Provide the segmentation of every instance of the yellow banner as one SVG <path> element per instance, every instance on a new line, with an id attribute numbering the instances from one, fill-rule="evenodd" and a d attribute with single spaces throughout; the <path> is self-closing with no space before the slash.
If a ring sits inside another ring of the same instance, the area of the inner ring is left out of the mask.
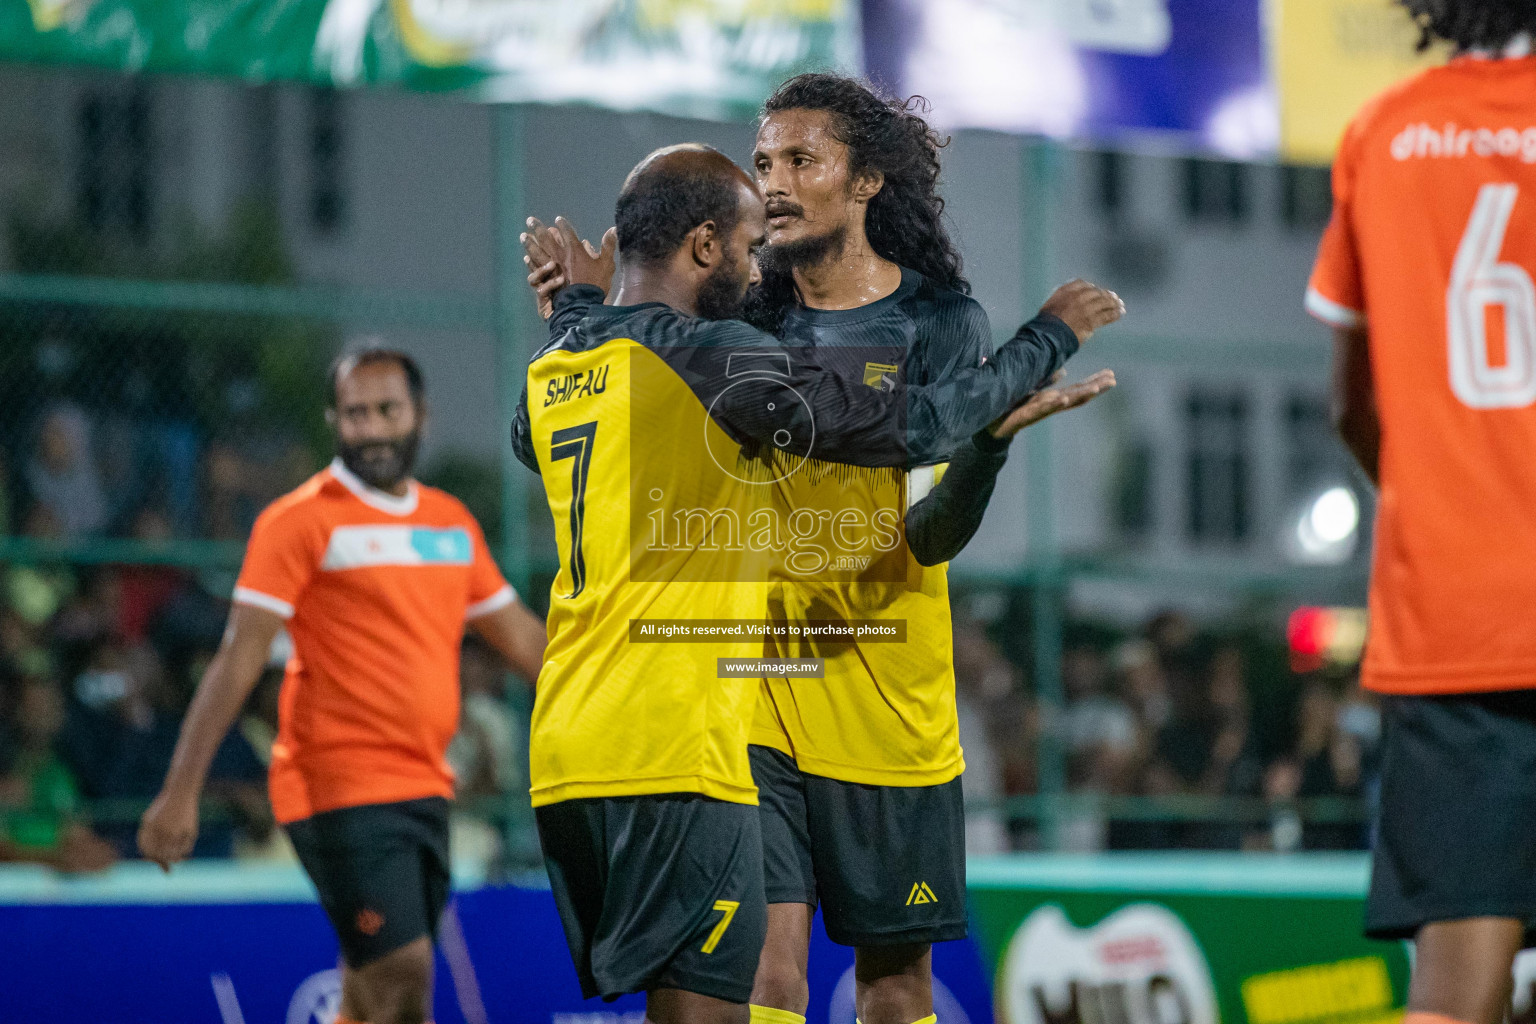
<path id="1" fill-rule="evenodd" d="M 1416 49 L 1420 31 L 1395 0 L 1270 0 L 1274 64 L 1281 101 L 1282 157 L 1290 162 L 1329 164 L 1348 123 L 1364 103 L 1393 83 L 1446 58 L 1447 50 L 1438 47 L 1421 54 Z"/>

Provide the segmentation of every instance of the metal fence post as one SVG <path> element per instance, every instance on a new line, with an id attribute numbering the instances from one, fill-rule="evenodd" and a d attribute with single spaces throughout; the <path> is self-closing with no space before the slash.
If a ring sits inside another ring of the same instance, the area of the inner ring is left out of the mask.
<path id="1" fill-rule="evenodd" d="M 1066 754 L 1059 731 L 1064 699 L 1061 671 L 1063 636 L 1060 606 L 1064 583 L 1061 577 L 1061 556 L 1055 521 L 1053 423 L 1049 419 L 1024 431 L 1027 479 L 1026 501 L 1028 558 L 1033 571 L 1033 649 L 1035 691 L 1042 725 L 1037 754 L 1038 791 L 1041 797 L 1041 843 L 1047 849 L 1060 848 L 1066 786 Z M 1056 144 L 1043 139 L 1025 143 L 1023 150 L 1022 236 L 1021 240 L 1024 316 L 1045 299 L 1053 282 L 1053 215 L 1061 154 Z"/>
<path id="2" fill-rule="evenodd" d="M 525 154 L 526 112 L 520 105 L 498 104 L 492 112 L 493 152 L 493 207 L 496 227 L 494 263 L 496 312 L 497 387 L 499 392 L 502 514 L 502 562 L 510 581 L 525 599 L 531 596 L 531 563 L 528 534 L 529 471 L 517 460 L 510 443 L 510 427 L 524 383 L 527 362 L 525 277 L 519 238 L 527 213 Z M 514 865 L 538 859 L 526 787 L 515 787 L 505 794 L 505 860 Z M 518 721 L 527 722 L 530 702 L 520 687 L 509 687 L 507 700 Z"/>
<path id="3" fill-rule="evenodd" d="M 508 433 L 524 382 L 527 355 L 522 328 L 526 299 L 519 238 L 527 212 L 524 155 L 525 112 L 519 105 L 503 104 L 493 110 L 494 160 L 493 206 L 496 220 L 495 267 L 497 364 L 501 435 L 502 557 L 509 579 L 522 595 L 527 595 L 530 584 L 527 520 L 528 484 L 527 469 L 518 462 L 510 446 Z"/>

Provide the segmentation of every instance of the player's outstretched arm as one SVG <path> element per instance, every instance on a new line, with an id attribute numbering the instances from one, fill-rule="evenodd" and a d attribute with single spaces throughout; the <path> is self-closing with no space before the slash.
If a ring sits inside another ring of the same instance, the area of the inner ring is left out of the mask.
<path id="1" fill-rule="evenodd" d="M 284 621 L 276 613 L 244 604 L 234 605 L 220 649 L 206 669 L 184 720 L 169 770 L 162 789 L 142 818 L 137 840 L 144 857 L 167 869 L 190 854 L 198 834 L 198 806 L 210 764 L 266 666 L 272 644 Z"/>
<path id="2" fill-rule="evenodd" d="M 469 627 L 493 648 L 498 651 L 513 670 L 532 686 L 536 681 L 542 666 L 547 637 L 546 624 L 519 599 L 509 605 L 471 620 Z"/>
<path id="3" fill-rule="evenodd" d="M 1036 393 L 1029 400 L 959 447 L 938 485 L 907 511 L 905 522 L 908 547 L 916 561 L 925 566 L 938 565 L 955 557 L 971 541 L 980 525 L 1014 434 L 1055 414 L 1082 406 L 1117 384 L 1113 372 L 1104 369 L 1073 385 L 1055 386 L 1065 371 L 1057 371 L 1050 386 Z"/>
<path id="4" fill-rule="evenodd" d="M 898 383 L 891 390 L 882 392 L 823 369 L 805 349 L 781 349 L 782 370 L 751 384 L 727 376 L 695 388 L 704 396 L 712 386 L 721 398 L 705 400 L 733 433 L 801 455 L 862 466 L 921 466 L 945 461 L 975 433 L 1027 402 L 1096 330 L 1121 318 L 1126 307 L 1114 293 L 1079 280 L 1059 288 L 1037 317 L 1025 325 L 983 365 L 954 372 L 926 385 Z M 692 323 L 707 367 L 709 351 L 765 348 L 777 340 L 735 322 Z M 1019 418 L 1013 430 L 1048 411 L 1039 404 Z M 721 357 L 714 356 L 717 375 Z"/>
<path id="5" fill-rule="evenodd" d="M 1371 482 L 1379 487 L 1379 460 L 1381 433 L 1369 356 L 1369 337 L 1366 327 L 1335 328 L 1335 348 L 1332 383 L 1333 420 L 1336 430 Z"/>

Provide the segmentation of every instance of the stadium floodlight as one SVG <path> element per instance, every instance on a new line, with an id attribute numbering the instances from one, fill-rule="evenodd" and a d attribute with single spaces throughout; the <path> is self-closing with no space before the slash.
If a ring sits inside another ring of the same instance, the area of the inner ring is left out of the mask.
<path id="1" fill-rule="evenodd" d="M 1304 506 L 1288 537 L 1286 547 L 1293 560 L 1301 564 L 1337 565 L 1346 561 L 1354 554 L 1357 543 L 1360 518 L 1359 500 L 1351 488 L 1340 484 L 1323 490 Z"/>
<path id="2" fill-rule="evenodd" d="M 1345 486 L 1332 486 L 1321 492 L 1306 506 L 1295 527 L 1296 548 L 1301 560 L 1315 564 L 1340 564 L 1354 553 L 1357 537 L 1360 514 L 1359 502 L 1353 491 Z"/>

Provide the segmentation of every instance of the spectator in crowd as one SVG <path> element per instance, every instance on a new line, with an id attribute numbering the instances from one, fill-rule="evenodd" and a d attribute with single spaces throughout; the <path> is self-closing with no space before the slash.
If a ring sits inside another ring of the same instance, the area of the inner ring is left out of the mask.
<path id="1" fill-rule="evenodd" d="M 63 740 L 65 754 L 89 798 L 147 802 L 153 798 L 168 767 L 179 730 L 181 710 L 168 684 L 158 657 L 148 645 L 129 647 L 114 639 L 98 643 L 74 685 L 76 701 Z M 232 730 L 217 752 L 210 775 L 208 797 L 222 802 L 227 813 L 222 821 L 210 820 L 199 836 L 194 857 L 231 857 L 237 824 L 253 821 L 258 827 L 271 816 L 265 805 L 265 769 L 240 732 Z M 123 821 L 103 822 L 100 831 L 125 856 L 136 856 L 136 817 L 127 814 Z"/>
<path id="2" fill-rule="evenodd" d="M 1091 646 L 1078 645 L 1065 652 L 1062 664 L 1063 683 L 1066 700 L 1061 731 L 1068 758 L 1068 784 L 1077 789 L 1108 794 L 1129 792 L 1140 751 L 1142 730 L 1130 706 L 1120 697 L 1108 691 L 1108 667 L 1102 653 Z"/>
<path id="3" fill-rule="evenodd" d="M 291 652 L 284 644 L 280 657 L 274 657 L 260 679 L 235 727 L 242 739 L 259 761 L 264 772 L 270 767 L 272 747 L 277 735 L 279 699 L 285 661 Z M 261 860 L 297 863 L 297 857 L 284 831 L 276 826 L 268 807 L 263 803 L 248 809 L 244 827 L 236 837 L 235 856 L 242 860 Z M 190 669 L 187 679 L 201 679 L 207 660 L 200 660 Z"/>
<path id="4" fill-rule="evenodd" d="M 74 576 L 62 567 L 18 565 L 11 568 L 5 578 L 5 604 L 30 625 L 36 627 L 46 625 L 75 590 Z M 48 542 L 60 540 L 61 535 L 56 518 L 46 506 L 34 505 L 29 510 L 23 521 L 23 536 L 30 540 Z"/>
<path id="5" fill-rule="evenodd" d="M 1021 773 L 1033 780 L 1035 765 L 1019 766 L 1017 759 L 1031 756 L 1033 744 L 1023 739 L 1027 716 L 1025 707 L 1018 694 L 1018 671 L 987 635 L 985 628 L 964 603 L 955 605 L 953 650 L 960 740 L 967 766 L 960 779 L 966 805 L 982 805 L 984 809 L 966 812 L 966 852 L 980 854 L 1004 852 L 1010 845 L 1006 815 L 1000 805 L 1010 792 L 1010 778 L 1017 786 Z"/>
<path id="6" fill-rule="evenodd" d="M 1156 647 L 1149 641 L 1138 637 L 1123 642 L 1115 648 L 1112 661 L 1117 678 L 1117 688 L 1122 699 L 1132 711 L 1140 727 L 1154 734 L 1166 725 L 1172 714 L 1172 701 L 1169 694 L 1168 681 L 1158 657 Z"/>
<path id="7" fill-rule="evenodd" d="M 510 792 L 525 784 L 526 753 L 522 735 L 524 728 L 514 718 L 507 704 L 503 662 L 478 637 L 465 638 L 461 656 L 461 709 L 460 728 L 448 750 L 448 758 L 456 776 L 456 795 L 460 800 L 497 796 Z"/>
<path id="8" fill-rule="evenodd" d="M 498 819 L 506 808 L 486 806 L 492 801 L 527 789 L 526 722 L 519 722 L 508 705 L 505 685 L 506 673 L 503 661 L 476 636 L 465 636 L 461 656 L 461 709 L 459 730 L 446 753 L 456 777 L 456 804 L 450 820 L 452 850 L 488 864 L 499 861 L 504 853 L 503 836 L 484 814 L 475 814 L 476 804 L 483 810 L 493 810 Z"/>
<path id="9" fill-rule="evenodd" d="M 1333 684 L 1319 678 L 1307 681 L 1297 707 L 1297 737 L 1293 748 L 1269 766 L 1264 777 L 1264 794 L 1272 801 L 1291 801 L 1304 798 L 1362 796 L 1365 780 L 1363 751 L 1358 737 L 1342 727 L 1342 706 Z M 1280 848 L 1298 845 L 1310 849 L 1350 849 L 1364 846 L 1364 827 L 1353 823 L 1321 822 L 1302 825 L 1299 835 L 1278 830 L 1273 843 Z"/>
<path id="10" fill-rule="evenodd" d="M 44 863 L 69 872 L 102 870 L 117 858 L 114 849 L 91 831 L 79 815 L 79 794 L 73 775 L 54 749 L 65 719 L 64 699 L 55 682 L 38 670 L 47 666 L 33 664 L 15 687 L 14 730 L 16 749 L 9 769 L 0 780 L 0 860 Z"/>
<path id="11" fill-rule="evenodd" d="M 117 584 L 120 589 L 115 633 L 131 645 L 146 641 L 151 626 L 162 611 L 186 583 L 186 574 L 174 568 L 157 565 L 129 565 L 116 568 Z M 133 539 L 152 544 L 165 544 L 173 538 L 169 517 L 157 507 L 145 507 L 135 515 L 131 530 Z"/>
<path id="12" fill-rule="evenodd" d="M 39 426 L 35 449 L 27 468 L 26 478 L 32 502 L 51 513 L 61 538 L 71 540 L 100 534 L 107 525 L 108 509 L 91 444 L 89 422 L 84 412 L 73 404 L 57 403 L 45 412 Z"/>

